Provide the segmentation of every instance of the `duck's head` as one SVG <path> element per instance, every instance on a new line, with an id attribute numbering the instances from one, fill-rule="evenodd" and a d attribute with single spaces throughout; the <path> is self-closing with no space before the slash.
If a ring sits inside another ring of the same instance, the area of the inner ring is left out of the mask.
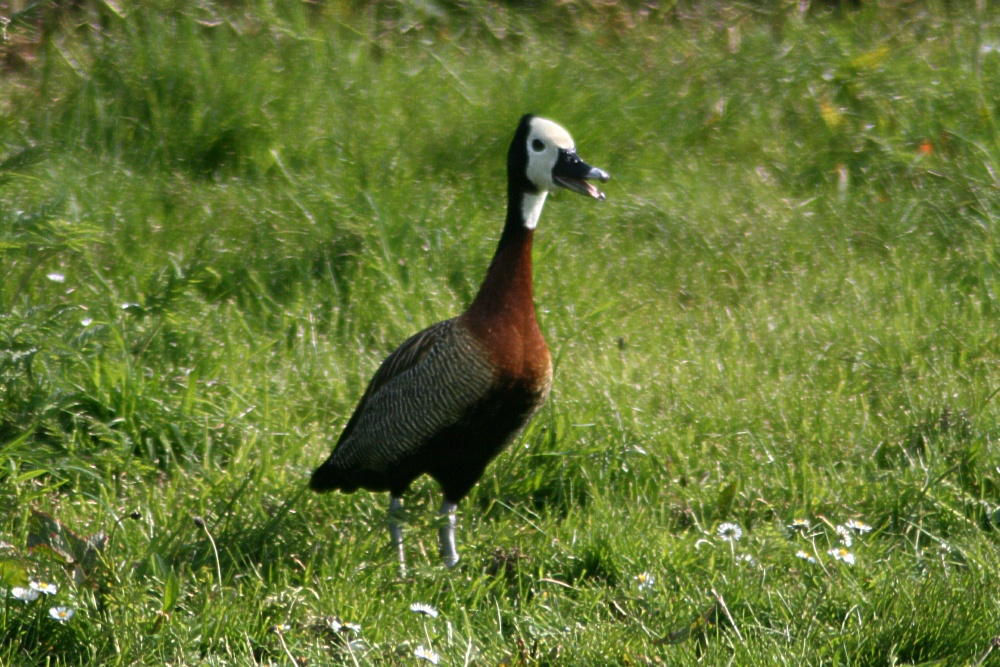
<path id="1" fill-rule="evenodd" d="M 606 183 L 610 177 L 605 171 L 587 164 L 577 155 L 572 138 L 565 129 L 553 121 L 527 114 L 521 120 L 508 152 L 508 173 L 510 205 L 520 209 L 524 225 L 530 229 L 535 226 L 547 193 L 560 188 L 564 188 L 603 201 L 606 195 L 588 181 L 595 180 Z"/>

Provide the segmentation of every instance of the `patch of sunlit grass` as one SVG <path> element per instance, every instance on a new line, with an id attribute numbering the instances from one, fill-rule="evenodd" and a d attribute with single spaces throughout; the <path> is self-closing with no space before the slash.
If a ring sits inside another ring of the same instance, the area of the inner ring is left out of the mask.
<path id="1" fill-rule="evenodd" d="M 994 99 L 1000 98 L 1000 28 L 993 10 L 880 7 L 801 15 L 796 7 L 682 6 L 551 4 L 524 13 L 507 7 L 381 3 L 368 14 L 338 1 L 321 5 L 201 5 L 164 11 L 114 4 L 80 9 L 86 20 L 53 14 L 53 39 L 43 43 L 25 14 L 9 24 L 4 66 L 30 54 L 38 64 L 4 78 L 0 193 L 0 663 L 158 664 L 630 664 L 919 663 L 940 659 L 980 662 L 1000 624 L 989 590 L 1000 573 L 997 427 L 998 153 Z M 304 491 L 308 472 L 327 454 L 382 356 L 415 330 L 458 312 L 469 302 L 490 258 L 503 216 L 504 153 L 518 115 L 528 110 L 554 117 L 572 131 L 582 156 L 613 174 L 603 206 L 561 193 L 549 199 L 535 242 L 536 301 L 556 365 L 553 397 L 511 452 L 501 455 L 459 511 L 460 566 L 445 571 L 436 554 L 436 487 L 421 479 L 406 502 L 408 579 L 400 580 L 386 535 L 385 498 L 370 494 L 314 496 Z"/>

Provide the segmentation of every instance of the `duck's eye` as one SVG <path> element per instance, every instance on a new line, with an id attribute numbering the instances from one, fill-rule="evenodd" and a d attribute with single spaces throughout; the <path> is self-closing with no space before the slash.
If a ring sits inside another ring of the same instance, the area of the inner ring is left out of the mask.
<path id="1" fill-rule="evenodd" d="M 532 143 L 532 147 L 534 151 L 539 152 L 543 151 L 545 147 L 545 143 L 538 139 L 534 139 Z"/>

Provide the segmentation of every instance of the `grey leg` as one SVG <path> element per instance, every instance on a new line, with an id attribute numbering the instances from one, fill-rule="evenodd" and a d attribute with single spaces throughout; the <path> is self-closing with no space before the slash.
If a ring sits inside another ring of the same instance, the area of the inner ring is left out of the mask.
<path id="1" fill-rule="evenodd" d="M 441 506 L 440 515 L 448 518 L 442 524 L 439 529 L 439 552 L 446 566 L 450 568 L 455 566 L 459 560 L 455 544 L 455 536 L 456 514 L 457 504 L 444 500 Z"/>
<path id="2" fill-rule="evenodd" d="M 400 517 L 403 505 L 401 497 L 391 497 L 389 505 L 388 516 L 389 531 L 391 543 L 397 548 L 401 576 L 405 576 L 406 572 L 405 560 L 403 544 L 403 532 Z"/>

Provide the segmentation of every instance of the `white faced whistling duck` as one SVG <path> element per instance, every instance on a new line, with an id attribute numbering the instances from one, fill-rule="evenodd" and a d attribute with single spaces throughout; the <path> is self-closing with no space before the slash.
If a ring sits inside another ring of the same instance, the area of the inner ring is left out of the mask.
<path id="1" fill-rule="evenodd" d="M 405 563 L 399 514 L 403 495 L 414 479 L 426 472 L 438 482 L 444 494 L 440 512 L 445 517 L 439 530 L 440 554 L 448 568 L 458 563 L 454 534 L 456 506 L 479 480 L 489 462 L 508 445 L 544 402 L 551 388 L 552 366 L 549 351 L 537 324 L 533 296 L 531 252 L 533 237 L 547 194 L 560 187 L 603 201 L 606 197 L 587 180 L 608 181 L 608 174 L 581 161 L 570 136 L 559 124 L 528 114 L 521 119 L 507 154 L 508 185 L 506 221 L 495 254 L 476 297 L 463 315 L 435 324 L 406 340 L 381 363 L 328 459 L 312 475 L 310 486 L 314 491 L 390 491 L 389 531 L 404 573 Z"/>

